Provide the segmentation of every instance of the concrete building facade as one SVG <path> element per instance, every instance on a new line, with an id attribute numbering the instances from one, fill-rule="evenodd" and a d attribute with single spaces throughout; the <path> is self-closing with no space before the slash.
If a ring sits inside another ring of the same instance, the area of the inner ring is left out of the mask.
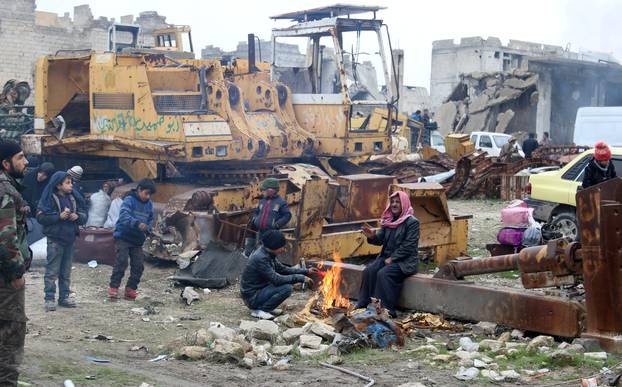
<path id="1" fill-rule="evenodd" d="M 61 16 L 54 13 L 36 10 L 36 0 L 13 0 L 3 2 L 0 12 L 0 38 L 2 42 L 2 56 L 0 60 L 0 85 L 10 79 L 27 81 L 30 85 L 34 85 L 34 66 L 38 57 L 53 54 L 60 50 L 70 50 L 89 49 L 99 51 L 104 51 L 108 49 L 108 28 L 116 20 L 103 17 L 95 19 L 88 5 L 81 5 L 74 7 L 74 16 L 72 20 L 68 12 Z M 165 21 L 165 17 L 159 15 L 155 12 L 144 12 L 136 19 L 135 24 L 141 25 L 143 40 L 146 44 L 152 29 L 168 26 Z M 133 17 L 130 15 L 122 17 L 124 22 L 133 21 Z"/>
<path id="2" fill-rule="evenodd" d="M 460 75 L 475 72 L 507 72 L 517 69 L 527 69 L 527 57 L 551 57 L 575 59 L 579 59 L 579 54 L 568 51 L 558 46 L 514 40 L 510 40 L 507 46 L 503 45 L 499 38 L 493 37 L 486 39 L 479 37 L 467 37 L 461 39 L 457 45 L 453 40 L 439 40 L 433 42 L 431 67 L 430 90 L 431 103 L 434 108 L 440 106 L 460 81 Z"/>

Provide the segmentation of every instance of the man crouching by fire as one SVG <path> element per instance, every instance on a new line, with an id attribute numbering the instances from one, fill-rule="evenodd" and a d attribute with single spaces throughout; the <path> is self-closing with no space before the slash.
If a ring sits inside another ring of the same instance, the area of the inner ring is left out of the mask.
<path id="1" fill-rule="evenodd" d="M 396 317 L 396 305 L 400 295 L 403 283 L 405 278 L 416 273 L 418 269 L 419 222 L 413 215 L 413 210 L 408 196 L 405 192 L 399 191 L 391 194 L 389 203 L 382 216 L 380 230 L 376 231 L 366 226 L 362 230 L 369 243 L 382 246 L 382 250 L 377 258 L 364 269 L 356 308 L 365 308 L 370 302 L 370 297 L 380 299 L 383 307 L 387 309 L 391 317 Z"/>
<path id="2" fill-rule="evenodd" d="M 261 241 L 262 245 L 253 252 L 241 277 L 240 288 L 242 298 L 246 306 L 250 308 L 252 316 L 262 319 L 271 319 L 275 316 L 270 313 L 292 294 L 292 284 L 303 282 L 312 285 L 313 281 L 307 274 L 318 272 L 316 268 L 293 268 L 284 265 L 278 260 L 277 256 L 286 252 L 286 240 L 283 234 L 277 230 L 270 230 L 263 233 Z"/>

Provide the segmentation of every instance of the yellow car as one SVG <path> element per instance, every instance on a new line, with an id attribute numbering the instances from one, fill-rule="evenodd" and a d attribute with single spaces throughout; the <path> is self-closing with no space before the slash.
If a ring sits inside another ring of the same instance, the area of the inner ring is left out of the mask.
<path id="1" fill-rule="evenodd" d="M 578 188 L 582 184 L 585 168 L 593 156 L 593 148 L 582 153 L 561 169 L 532 175 L 530 176 L 525 201 L 529 207 L 534 209 L 534 218 L 539 221 L 550 223 L 557 228 L 566 237 L 575 239 L 577 235 L 576 204 L 575 196 Z M 611 148 L 612 158 L 616 171 L 622 171 L 622 148 Z"/>

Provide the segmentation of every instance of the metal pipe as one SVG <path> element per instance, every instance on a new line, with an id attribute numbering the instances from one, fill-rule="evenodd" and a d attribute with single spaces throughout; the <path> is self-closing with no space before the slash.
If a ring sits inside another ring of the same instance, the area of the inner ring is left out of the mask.
<path id="1" fill-rule="evenodd" d="M 251 33 L 249 34 L 248 35 L 248 67 L 249 73 L 252 73 L 257 71 L 257 69 L 255 63 L 255 35 Z"/>
<path id="2" fill-rule="evenodd" d="M 505 255 L 479 259 L 457 260 L 452 260 L 442 267 L 440 269 L 434 276 L 434 278 L 450 279 L 455 280 L 464 278 L 466 276 L 483 274 L 500 272 L 514 270 L 518 269 L 519 254 L 508 254 L 510 255 Z"/>

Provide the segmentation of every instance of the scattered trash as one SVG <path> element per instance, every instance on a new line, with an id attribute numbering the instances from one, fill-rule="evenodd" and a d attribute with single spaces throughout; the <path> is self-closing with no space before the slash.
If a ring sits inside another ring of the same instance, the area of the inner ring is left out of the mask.
<path id="1" fill-rule="evenodd" d="M 582 387 L 598 387 L 598 378 L 594 377 L 593 378 L 583 379 L 582 380 Z"/>
<path id="2" fill-rule="evenodd" d="M 70 380 L 65 380 L 63 384 L 64 387 L 75 387 L 75 384 Z"/>
<path id="3" fill-rule="evenodd" d="M 98 358 L 91 356 L 85 356 L 85 360 L 90 361 L 96 363 L 111 363 L 111 360 Z"/>
<path id="4" fill-rule="evenodd" d="M 96 380 L 96 376 L 94 375 L 86 375 L 85 378 L 87 380 Z"/>
<path id="5" fill-rule="evenodd" d="M 144 322 L 150 322 L 150 318 L 148 317 L 143 317 L 142 320 Z"/>
<path id="6" fill-rule="evenodd" d="M 96 260 L 92 260 L 87 263 L 87 265 L 91 268 L 95 268 L 99 265 L 98 264 Z"/>
<path id="7" fill-rule="evenodd" d="M 180 319 L 182 321 L 198 321 L 202 319 L 202 317 L 197 315 L 191 315 L 187 316 L 181 316 Z"/>
<path id="8" fill-rule="evenodd" d="M 168 355 L 158 355 L 158 356 L 154 358 L 149 360 L 149 362 L 158 362 L 167 359 Z"/>
<path id="9" fill-rule="evenodd" d="M 138 351 L 143 350 L 146 352 L 150 352 L 149 351 L 147 347 L 143 345 L 144 346 L 133 346 L 128 350 L 134 352 Z"/>
<path id="10" fill-rule="evenodd" d="M 96 340 L 105 341 L 109 341 L 113 340 L 113 338 L 112 336 L 108 336 L 101 334 L 97 334 L 99 335 L 92 336 L 91 338 Z"/>
<path id="11" fill-rule="evenodd" d="M 462 325 L 452 322 L 447 321 L 440 316 L 429 313 L 414 313 L 402 319 L 399 323 L 406 334 L 409 334 L 417 328 L 423 329 L 442 330 L 446 330 L 460 332 L 464 330 Z"/>
<path id="12" fill-rule="evenodd" d="M 277 362 L 272 366 L 272 369 L 279 371 L 281 371 L 288 370 L 291 366 L 289 357 L 285 357 Z"/>
<path id="13" fill-rule="evenodd" d="M 208 294 L 212 292 L 211 291 L 209 288 L 204 288 L 203 291 L 204 294 Z"/>
<path id="14" fill-rule="evenodd" d="M 185 300 L 187 305 L 191 305 L 192 301 L 199 300 L 200 298 L 199 294 L 190 286 L 186 286 L 181 294 L 181 297 Z"/>

